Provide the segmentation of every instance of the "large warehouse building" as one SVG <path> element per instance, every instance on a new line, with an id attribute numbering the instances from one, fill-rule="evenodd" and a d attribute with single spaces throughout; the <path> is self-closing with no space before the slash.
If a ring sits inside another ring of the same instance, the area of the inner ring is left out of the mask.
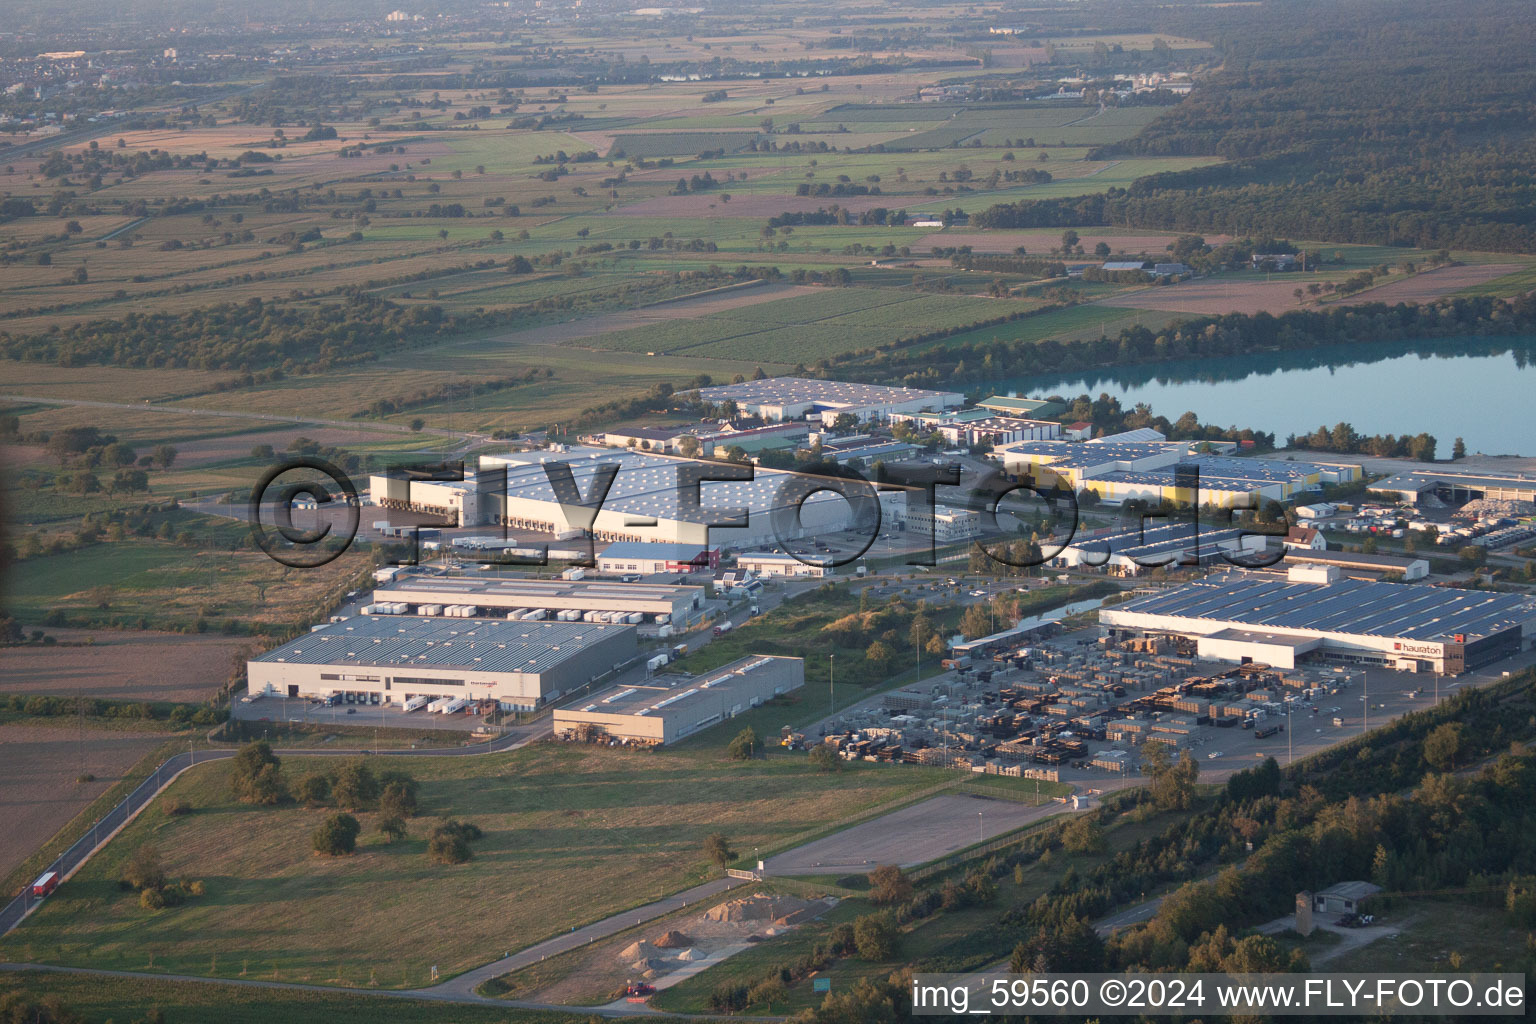
<path id="1" fill-rule="evenodd" d="M 1138 498 L 1154 504 L 1164 501 L 1221 507 L 1250 507 L 1262 500 L 1286 501 L 1330 484 L 1350 483 L 1361 478 L 1359 465 L 1192 454 L 1190 442 L 1105 439 L 1077 443 L 1064 441 L 1023 441 L 998 447 L 994 453 L 1010 472 L 1045 477 L 1053 474 L 1077 492 L 1091 492 L 1102 502 L 1114 505 Z"/>
<path id="2" fill-rule="evenodd" d="M 696 394 L 700 401 L 717 404 L 732 400 L 742 413 L 773 421 L 799 419 L 815 416 L 831 425 L 839 414 L 849 414 L 862 421 L 885 421 L 895 414 L 958 408 L 964 403 L 964 396 L 958 393 L 794 377 L 776 377 L 700 389 Z"/>
<path id="3" fill-rule="evenodd" d="M 374 591 L 374 603 L 403 602 L 414 606 L 418 614 L 441 614 L 442 607 L 472 605 L 480 615 L 503 617 L 514 611 L 533 612 L 544 610 L 548 619 L 556 619 L 560 612 L 611 612 L 642 615 L 647 622 L 670 622 L 680 626 L 699 616 L 704 604 L 704 588 L 691 586 L 483 577 L 405 577 Z M 421 608 L 440 610 L 422 612 Z"/>
<path id="4" fill-rule="evenodd" d="M 574 739 L 599 739 L 609 737 L 637 743 L 658 745 L 673 742 L 745 711 L 773 697 L 800 688 L 804 683 L 804 661 L 798 657 L 752 656 L 695 677 L 664 676 L 645 684 L 614 686 L 577 705 L 553 711 L 553 725 L 556 736 Z"/>
<path id="5" fill-rule="evenodd" d="M 1296 566 L 1287 573 L 1225 573 L 1100 610 L 1100 623 L 1116 630 L 1184 635 L 1196 639 L 1199 656 L 1213 660 L 1260 663 L 1291 669 L 1305 655 L 1415 671 L 1433 671 L 1453 676 L 1520 651 L 1523 625 L 1533 612 L 1523 597 L 1509 594 L 1343 579 L 1332 566 Z"/>
<path id="6" fill-rule="evenodd" d="M 806 477 L 758 466 L 752 481 L 703 481 L 698 490 L 699 509 L 691 506 L 680 476 L 681 467 L 692 464 L 719 474 L 725 466 L 610 449 L 575 448 L 563 451 L 535 451 L 482 458 L 479 472 L 464 481 L 442 482 L 410 481 L 390 474 L 371 477 L 371 496 L 380 507 L 443 515 L 463 526 L 498 524 L 515 529 L 560 534 L 576 528 L 555 495 L 544 464 L 560 461 L 568 465 L 581 496 L 591 496 L 599 465 L 617 465 L 617 472 L 590 531 L 597 540 L 699 545 L 708 548 L 727 546 L 740 549 L 777 546 L 773 513 L 781 508 L 793 518 L 787 524 L 785 539 L 819 535 L 849 527 L 851 507 L 840 495 L 822 490 L 799 503 Z M 745 525 L 708 527 L 707 522 L 724 522 L 732 509 L 747 511 Z"/>
<path id="7" fill-rule="evenodd" d="M 1159 525 L 1150 523 L 1135 527 L 1113 528 L 1082 534 L 1059 551 L 1050 564 L 1062 568 L 1104 568 L 1110 575 L 1133 576 L 1164 566 L 1212 565 L 1227 560 L 1232 564 L 1262 565 L 1267 539 L 1264 535 L 1233 528 L 1219 528 L 1187 522 L 1166 522 Z"/>
<path id="8" fill-rule="evenodd" d="M 314 698 L 344 694 L 350 703 L 397 704 L 416 696 L 466 698 L 473 701 L 495 700 L 503 710 L 531 710 L 638 657 L 637 635 L 634 626 L 580 622 L 539 622 L 484 619 L 366 615 L 331 623 L 247 662 L 249 693 Z"/>
<path id="9" fill-rule="evenodd" d="M 1433 495 L 1446 502 L 1458 504 L 1475 499 L 1491 499 L 1536 501 L 1536 476 L 1515 473 L 1444 470 L 1438 468 L 1406 471 L 1371 484 L 1371 491 L 1390 493 L 1401 501 L 1416 504 L 1426 495 Z"/>

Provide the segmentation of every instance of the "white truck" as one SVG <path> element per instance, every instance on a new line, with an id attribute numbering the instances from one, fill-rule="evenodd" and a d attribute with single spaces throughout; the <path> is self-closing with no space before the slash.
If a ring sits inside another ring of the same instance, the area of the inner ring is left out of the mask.
<path id="1" fill-rule="evenodd" d="M 432 699 L 425 695 L 419 695 L 411 698 L 405 702 L 402 708 L 403 712 L 408 713 L 414 712 L 426 706 Z"/>
<path id="2" fill-rule="evenodd" d="M 461 697 L 457 698 L 453 698 L 445 705 L 439 709 L 439 712 L 446 715 L 455 713 L 470 705 L 471 701 L 468 698 Z"/>

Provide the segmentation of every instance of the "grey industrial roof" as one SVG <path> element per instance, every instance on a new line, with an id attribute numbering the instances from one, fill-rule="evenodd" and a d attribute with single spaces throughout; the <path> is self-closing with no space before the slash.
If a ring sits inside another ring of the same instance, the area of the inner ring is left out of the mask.
<path id="1" fill-rule="evenodd" d="M 1373 483 L 1370 489 L 1388 491 L 1427 490 L 1441 483 L 1466 488 L 1495 488 L 1536 490 L 1536 477 L 1515 473 L 1467 472 L 1437 469 L 1433 470 L 1409 470 Z"/>
<path id="2" fill-rule="evenodd" d="M 691 599 L 703 589 L 695 586 L 662 584 L 626 583 L 598 581 L 546 580 L 519 578 L 470 577 L 396 577 L 389 586 L 375 589 L 375 597 L 389 601 L 392 594 L 407 592 L 440 594 L 444 599 L 503 598 L 527 599 L 530 607 L 538 607 L 537 600 L 547 598 L 589 597 L 595 599 L 636 600 L 668 600 Z"/>
<path id="3" fill-rule="evenodd" d="M 598 465 L 615 464 L 619 467 L 602 509 L 640 517 L 699 522 L 721 521 L 724 508 L 747 508 L 753 513 L 766 513 L 781 505 L 780 490 L 794 473 L 756 467 L 752 481 L 705 481 L 700 485 L 699 498 L 702 511 L 685 508 L 681 501 L 680 468 L 690 460 L 648 455 L 625 450 L 582 448 L 561 452 L 514 453 L 499 458 L 506 461 L 506 494 L 511 498 L 555 503 L 555 495 L 546 475 L 543 463 L 565 462 L 570 467 L 574 481 L 583 496 L 589 496 Z M 824 492 L 811 495 L 806 503 L 842 500 L 838 495 Z M 717 463 L 693 462 L 709 471 L 725 469 Z M 789 506 L 798 504 L 791 496 Z"/>
<path id="4" fill-rule="evenodd" d="M 733 691 L 735 685 L 758 669 L 773 662 L 799 660 L 775 656 L 750 656 L 698 676 L 682 676 L 660 677 L 648 683 L 618 684 L 563 709 L 567 711 L 622 715 L 655 714 L 664 718 L 719 699 Z"/>
<path id="5" fill-rule="evenodd" d="M 578 622 L 536 622 L 489 619 L 400 616 L 357 616 L 340 623 L 333 623 L 259 656 L 255 661 L 327 666 L 377 667 L 398 669 L 450 667 L 483 672 L 517 672 L 538 674 L 549 670 L 582 650 L 634 627 L 625 625 Z"/>
<path id="6" fill-rule="evenodd" d="M 674 561 L 690 562 L 711 550 L 710 545 L 657 542 L 613 542 L 606 547 L 599 553 L 598 558 L 664 559 Z"/>
<path id="7" fill-rule="evenodd" d="M 1353 580 L 1317 584 L 1293 582 L 1267 575 L 1226 573 L 1115 606 L 1114 611 L 1233 622 L 1249 628 L 1298 629 L 1441 642 L 1460 632 L 1470 639 L 1490 635 L 1521 624 L 1529 614 L 1524 598 L 1509 594 Z"/>
<path id="8" fill-rule="evenodd" d="M 1186 521 L 1139 528 L 1133 527 L 1076 538 L 1068 547 L 1080 551 L 1136 557 L 1150 555 L 1179 553 L 1197 546 L 1204 550 L 1214 551 L 1218 546 L 1239 542 L 1245 531 L 1234 528 L 1197 527 Z"/>
<path id="9" fill-rule="evenodd" d="M 957 405 L 964 398 L 956 393 L 849 382 L 791 377 L 775 377 L 698 389 L 700 400 L 717 403 L 729 399 L 753 405 L 785 405 L 809 402 L 834 406 L 858 407 L 903 403 L 919 400 L 948 400 Z"/>
<path id="10" fill-rule="evenodd" d="M 1318 638 L 1264 630 L 1254 630 L 1231 628 L 1207 635 L 1209 639 L 1217 639 L 1264 644 L 1274 646 L 1283 646 L 1299 649 L 1318 642 Z"/>
<path id="11" fill-rule="evenodd" d="M 1405 569 L 1417 562 L 1426 561 L 1425 559 L 1387 555 L 1324 550 L 1293 549 L 1287 552 L 1287 560 L 1323 564 L 1361 567 L 1386 571 Z"/>

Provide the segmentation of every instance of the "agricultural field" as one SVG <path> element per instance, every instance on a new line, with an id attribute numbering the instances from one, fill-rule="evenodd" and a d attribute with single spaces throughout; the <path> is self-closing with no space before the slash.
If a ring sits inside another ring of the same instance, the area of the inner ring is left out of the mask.
<path id="1" fill-rule="evenodd" d="M 109 541 L 57 554 L 39 554 L 13 564 L 4 582 L 6 610 L 23 622 L 47 627 L 73 625 L 100 629 L 194 629 L 200 632 L 286 632 L 330 607 L 370 563 L 366 554 L 354 549 L 323 568 L 300 571 L 279 564 L 258 550 L 233 551 L 203 544 L 197 534 L 191 534 L 181 542 L 141 539 Z M 230 522 L 199 517 L 210 531 L 232 528 L 243 535 L 244 529 Z M 223 684 L 228 667 L 214 679 L 199 678 L 192 685 L 201 691 Z M 70 658 L 55 665 L 53 652 L 38 656 L 49 660 L 50 672 L 70 673 Z"/>
<path id="2" fill-rule="evenodd" d="M 0 677 L 0 695 L 53 695 L 107 700 L 201 702 L 212 698 L 230 677 L 236 655 L 247 650 L 250 641 L 227 637 L 138 631 L 53 629 L 46 634 L 57 642 L 46 645 L 35 643 L 6 651 L 6 673 Z"/>
<path id="3" fill-rule="evenodd" d="M 99 797 L 108 791 L 130 768 L 165 742 L 165 734 L 153 732 L 152 722 L 140 731 L 111 731 L 78 727 L 73 720 L 63 719 L 40 724 L 0 723 L 0 756 L 5 766 L 5 785 L 0 788 L 0 813 L 8 825 L 0 835 L 0 877 L 5 877 L 27 860 L 42 840 L 54 834 Z"/>
<path id="4" fill-rule="evenodd" d="M 407 770 L 421 782 L 422 817 L 411 820 L 409 838 L 391 845 L 374 832 L 374 813 L 360 814 L 366 830 L 355 856 L 331 860 L 313 856 L 308 836 L 328 812 L 294 807 L 252 808 L 230 802 L 226 763 L 211 764 L 182 777 L 19 930 L 0 942 L 3 959 L 88 964 L 95 967 L 392 988 L 423 986 L 433 964 L 447 977 L 577 925 L 653 900 L 711 876 L 702 848 L 707 834 L 723 832 L 738 851 L 767 846 L 897 800 L 938 780 L 923 770 L 891 772 L 864 765 L 821 777 L 800 758 L 727 763 L 722 754 L 643 753 L 541 743 L 507 755 L 429 760 L 374 758 L 374 767 Z M 147 912 L 115 882 L 127 859 L 148 842 L 159 848 L 170 876 L 204 880 L 207 895 L 163 912 Z M 471 821 L 485 831 L 468 865 L 434 865 L 425 854 L 426 825 L 440 814 Z M 192 813 L 167 817 L 159 806 L 172 799 L 190 802 Z M 284 768 L 294 778 L 320 766 L 289 759 Z"/>
<path id="5" fill-rule="evenodd" d="M 1007 315 L 1019 308 L 1017 304 L 965 296 L 918 295 L 883 289 L 842 289 L 800 299 L 782 300 L 745 310 L 716 314 L 685 324 L 661 324 L 594 338 L 594 346 L 629 351 L 750 359 L 756 353 L 773 353 L 780 361 L 808 363 L 839 352 L 870 348 L 918 333 L 962 326 Z"/>

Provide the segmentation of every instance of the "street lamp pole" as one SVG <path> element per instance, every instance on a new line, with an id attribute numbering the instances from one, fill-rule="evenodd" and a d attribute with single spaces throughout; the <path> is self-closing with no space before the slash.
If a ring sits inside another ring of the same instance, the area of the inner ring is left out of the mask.
<path id="1" fill-rule="evenodd" d="M 1292 709 L 1287 708 L 1287 727 L 1288 753 L 1288 766 L 1293 762 L 1293 741 L 1292 718 Z"/>
<path id="2" fill-rule="evenodd" d="M 835 698 L 834 687 L 835 665 L 835 653 L 829 653 L 829 717 L 835 714 Z"/>

